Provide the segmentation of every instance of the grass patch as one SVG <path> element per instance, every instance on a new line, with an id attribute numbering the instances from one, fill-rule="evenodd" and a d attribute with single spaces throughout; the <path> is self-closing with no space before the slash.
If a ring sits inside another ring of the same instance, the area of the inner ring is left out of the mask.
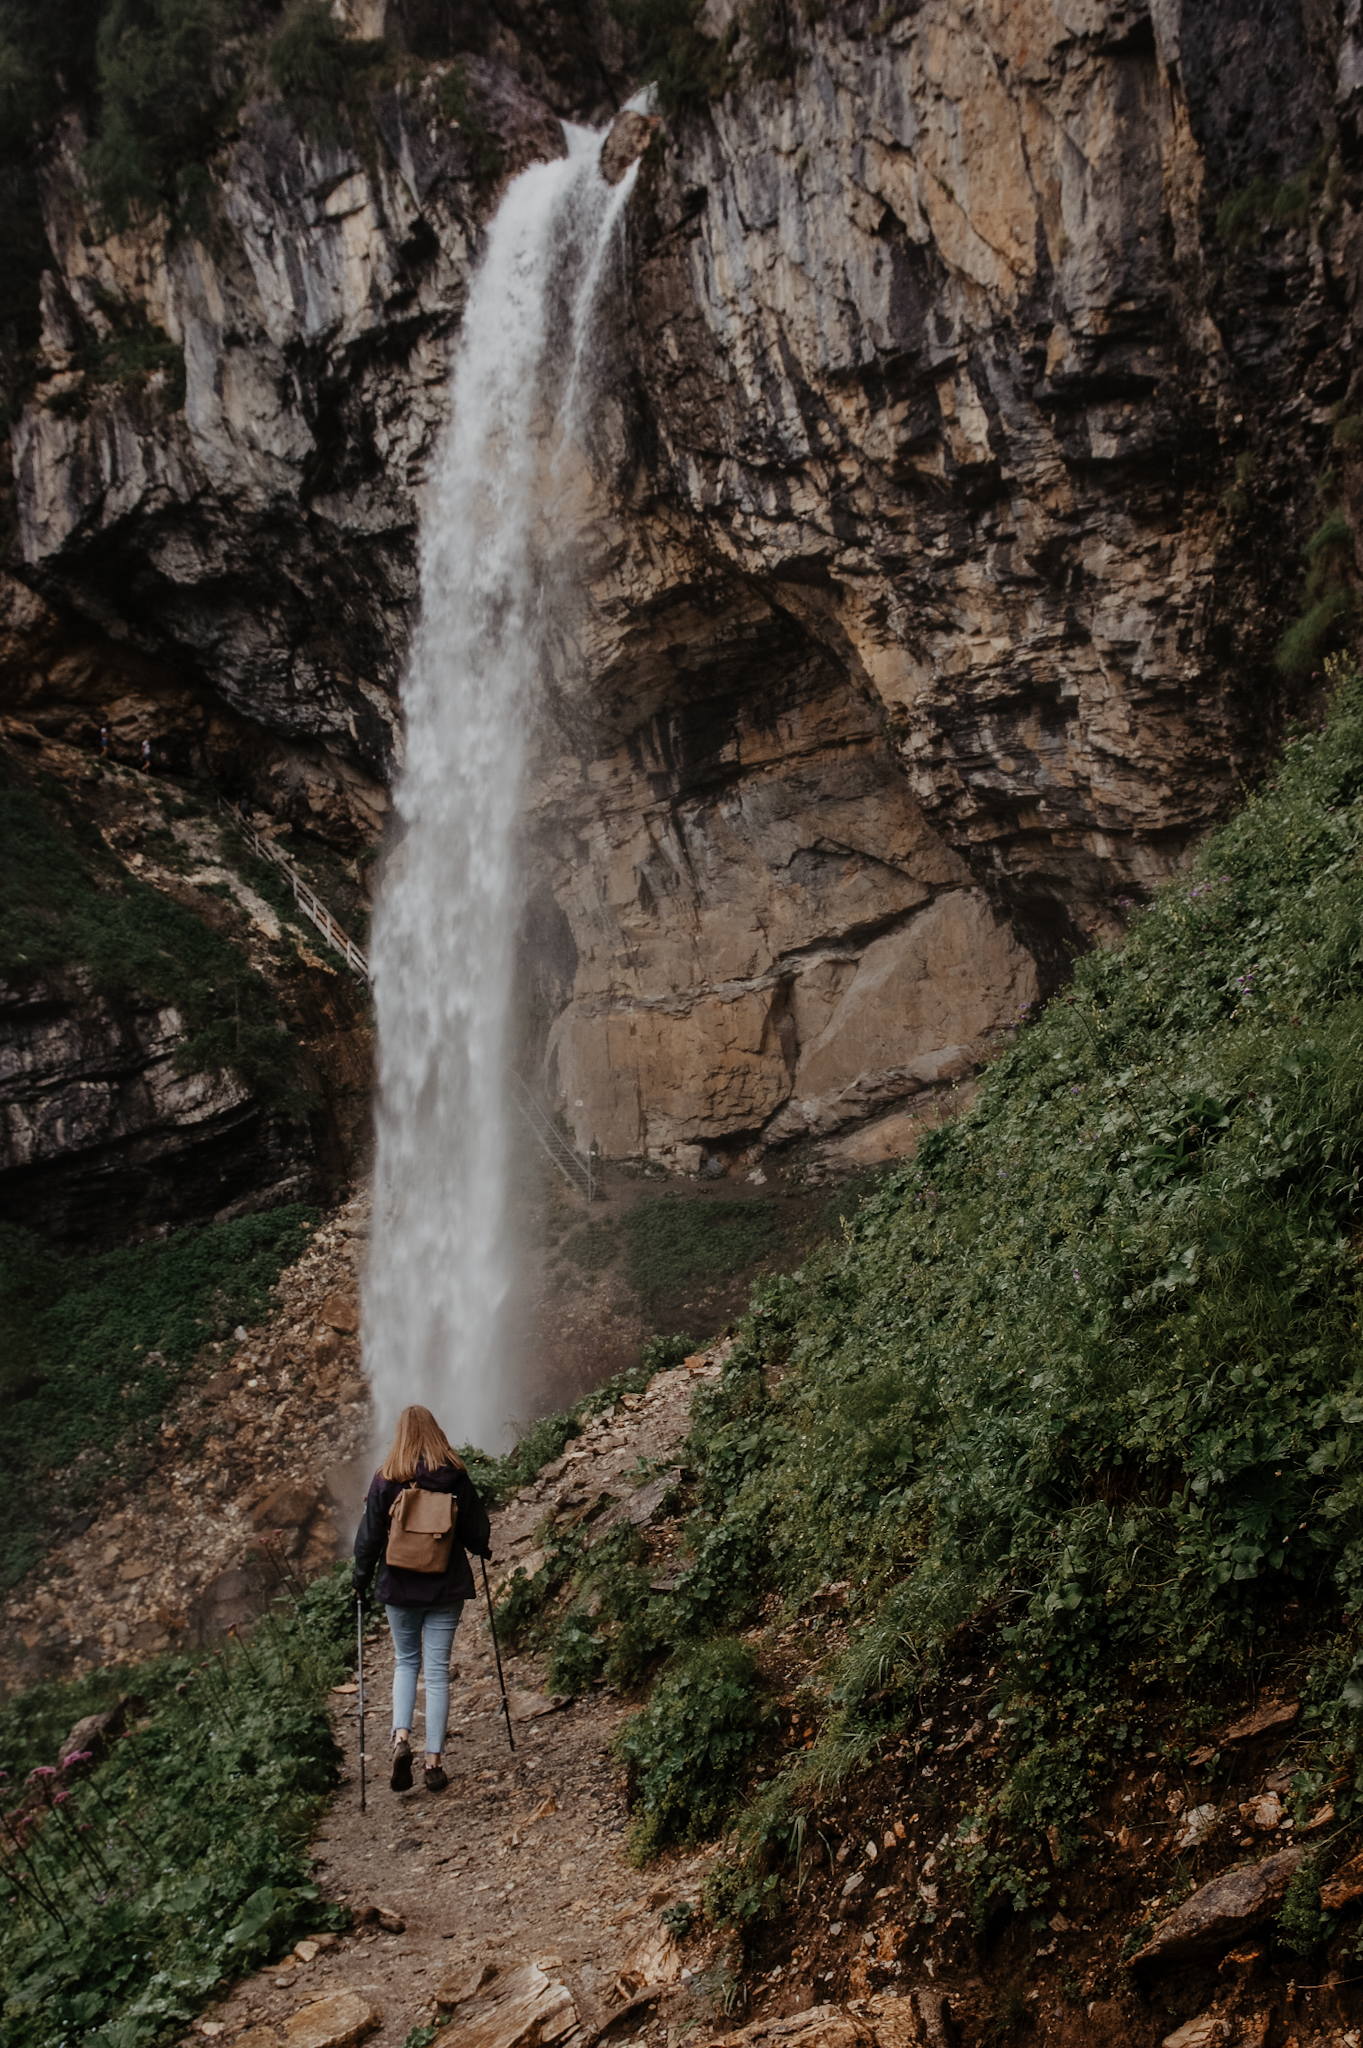
<path id="1" fill-rule="evenodd" d="M 660 1631 L 678 1645 L 735 1630 L 771 1591 L 792 1607 L 832 1579 L 849 1584 L 850 1647 L 832 1673 L 817 1747 L 792 1765 L 752 1817 L 764 1858 L 789 1851 L 816 1783 L 836 1781 L 911 1720 L 967 1628 L 995 1666 L 990 1714 L 1000 1748 L 955 1857 L 978 1906 L 1034 1904 L 1054 1882 L 1046 1834 L 1072 1845 L 1102 1786 L 1145 1741 L 1151 1711 L 1173 1728 L 1202 1726 L 1208 1700 L 1243 1686 L 1295 1611 L 1308 1616 L 1307 1725 L 1328 1754 L 1341 1824 L 1363 1811 L 1363 1776 L 1354 1752 L 1363 1694 L 1363 1372 L 1363 683 L 1353 674 L 1338 687 L 1326 730 L 1296 737 L 1273 778 L 1133 924 L 1125 947 L 1081 960 L 1073 983 L 988 1071 L 971 1112 L 924 1137 L 919 1150 L 796 1275 L 775 1279 L 757 1299 L 719 1383 L 697 1392 L 688 1455 L 700 1492 L 685 1538 L 693 1558 Z"/>
<path id="2" fill-rule="evenodd" d="M 270 1288 L 306 1247 L 315 1211 L 295 1205 L 232 1221 L 183 1230 L 161 1241 L 89 1257 L 59 1257 L 28 1232 L 0 1223 L 0 1501 L 0 1577 L 10 1583 L 37 1561 L 51 1533 L 38 1521 L 43 1511 L 42 1478 L 97 1447 L 106 1471 L 138 1460 L 168 1401 L 206 1342 L 225 1339 L 238 1321 L 255 1321 L 271 1307 Z M 79 1499 L 64 1493 L 60 1510 L 64 1518 L 78 1510 Z"/>
<path id="3" fill-rule="evenodd" d="M 669 1195 L 656 1200 L 640 1202 L 626 1212 L 619 1224 L 626 1251 L 625 1277 L 645 1307 L 688 1284 L 718 1282 L 728 1278 L 772 1251 L 780 1240 L 780 1224 L 770 1205 L 755 1201 L 700 1201 Z"/>
<path id="4" fill-rule="evenodd" d="M 354 1659 L 349 1571 L 344 1565 L 262 1623 L 247 1644 L 202 1661 L 171 1659 L 137 1669 L 128 1730 L 104 1761 L 65 1777 L 37 1779 L 31 1817 L 14 1822 L 23 1847 L 7 1859 L 9 1904 L 0 1932 L 5 2048 L 51 2048 L 52 2043 L 90 2043 L 92 2048 L 149 2048 L 174 2040 L 222 1982 L 280 1955 L 306 1930 L 344 1925 L 346 1909 L 324 1903 L 311 1879 L 308 1833 L 338 1778 L 338 1749 L 327 1717 L 327 1693 Z M 0 1712 L 0 1752 L 13 1774 L 31 1768 L 35 1729 L 63 1734 L 91 1707 L 92 1687 L 83 1683 L 19 1696 Z"/>

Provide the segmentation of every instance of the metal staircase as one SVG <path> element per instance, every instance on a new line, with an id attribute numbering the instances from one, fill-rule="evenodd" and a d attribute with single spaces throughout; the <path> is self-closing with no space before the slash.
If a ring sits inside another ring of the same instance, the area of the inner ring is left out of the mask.
<path id="1" fill-rule="evenodd" d="M 279 868 L 287 878 L 298 906 L 326 941 L 347 963 L 359 979 L 370 985 L 372 980 L 366 955 L 348 936 L 320 899 L 272 839 L 258 832 L 223 799 L 219 799 L 220 808 L 253 851 Z"/>

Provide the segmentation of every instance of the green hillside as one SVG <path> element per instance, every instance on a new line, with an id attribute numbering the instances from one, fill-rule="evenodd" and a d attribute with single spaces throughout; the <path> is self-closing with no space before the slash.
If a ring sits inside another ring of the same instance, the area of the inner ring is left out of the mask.
<path id="1" fill-rule="evenodd" d="M 1363 684 L 1355 675 L 1339 682 L 1328 726 L 1290 741 L 1277 774 L 1132 925 L 1122 950 L 1097 952 L 990 1070 L 972 1113 L 926 1137 L 917 1155 L 795 1276 L 776 1280 L 756 1301 L 721 1382 L 698 1403 L 690 1455 L 700 1483 L 688 1536 L 695 1562 L 670 1594 L 647 1596 L 647 1572 L 581 1560 L 578 1583 L 597 1586 L 599 1659 L 622 1680 L 647 1656 L 747 1623 L 774 1591 L 786 1616 L 828 1581 L 850 1581 L 850 1640 L 824 1697 L 816 1745 L 788 1760 L 745 1825 L 767 1848 L 799 1840 L 798 1810 L 914 1716 L 920 1692 L 967 1640 L 991 1670 L 998 1750 L 959 1829 L 959 1868 L 977 1899 L 1022 1904 L 1047 1889 L 1043 1835 L 1066 1856 L 1100 1785 L 1152 1741 L 1186 1737 L 1288 1640 L 1315 1665 L 1308 1687 L 1323 1734 L 1338 1747 L 1362 1684 L 1350 1681 L 1363 1588 L 1363 1360 L 1359 1339 L 1359 1176 L 1363 1147 Z M 686 1773 L 705 1775 L 686 1730 L 707 1687 L 671 1687 L 625 1739 L 644 1796 L 640 1850 L 661 1837 Z"/>

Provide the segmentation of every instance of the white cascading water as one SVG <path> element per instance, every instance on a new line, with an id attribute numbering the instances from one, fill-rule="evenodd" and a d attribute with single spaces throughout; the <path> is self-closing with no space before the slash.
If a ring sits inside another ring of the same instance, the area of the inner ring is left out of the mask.
<path id="1" fill-rule="evenodd" d="M 530 167 L 508 186 L 473 278 L 452 374 L 452 416 L 436 460 L 421 542 L 421 615 L 405 683 L 406 763 L 396 794 L 399 831 L 377 907 L 372 952 L 379 1049 L 373 1231 L 364 1289 L 363 1344 L 383 1442 L 404 1404 L 430 1406 L 452 1439 L 499 1449 L 509 1438 L 518 1396 L 506 1373 L 504 1317 L 515 1265 L 508 1227 L 508 1096 L 514 939 L 521 903 L 517 836 L 527 720 L 551 625 L 555 554 L 567 545 L 563 454 L 576 441 L 592 381 L 592 317 L 614 232 L 635 174 L 610 188 L 598 170 L 601 136 L 567 127 L 568 158 Z"/>

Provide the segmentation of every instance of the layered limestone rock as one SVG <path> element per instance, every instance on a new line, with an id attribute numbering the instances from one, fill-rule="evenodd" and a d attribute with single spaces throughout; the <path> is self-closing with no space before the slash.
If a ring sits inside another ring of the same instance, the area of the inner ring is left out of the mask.
<path id="1" fill-rule="evenodd" d="M 543 707 L 530 792 L 527 1047 L 583 1142 L 682 1163 L 853 1122 L 968 1074 L 1080 947 L 1121 930 L 1120 899 L 1144 893 L 1234 798 L 1294 700 L 1271 666 L 1327 461 L 1352 504 L 1359 456 L 1330 451 L 1334 410 L 1353 405 L 1363 44 L 1353 12 L 1200 0 L 943 0 L 755 10 L 711 0 L 703 24 L 728 54 L 729 89 L 618 133 L 611 170 L 646 149 L 625 222 L 624 286 L 602 326 L 603 381 L 591 452 L 596 494 L 575 562 L 581 601 Z M 47 378 L 15 434 L 25 579 L 121 646 L 184 674 L 268 738 L 252 770 L 260 797 L 341 842 L 374 835 L 401 750 L 398 690 L 413 608 L 419 507 L 469 268 L 498 188 L 477 170 L 472 118 L 497 140 L 506 173 L 564 147 L 558 116 L 596 114 L 611 71 L 528 5 L 475 24 L 452 11 L 438 49 L 414 36 L 415 5 L 385 17 L 427 64 L 371 97 L 372 133 L 322 147 L 253 103 L 214 169 L 211 233 L 90 237 L 72 131 L 54 140 L 44 196 L 57 267 L 45 295 Z M 135 308 L 185 347 L 185 390 L 90 388 L 78 347 Z M 440 81 L 465 51 L 472 117 L 450 118 Z M 269 775 L 272 745 L 300 760 L 293 783 Z M 1217 210 L 1248 189 L 1234 234 Z"/>

